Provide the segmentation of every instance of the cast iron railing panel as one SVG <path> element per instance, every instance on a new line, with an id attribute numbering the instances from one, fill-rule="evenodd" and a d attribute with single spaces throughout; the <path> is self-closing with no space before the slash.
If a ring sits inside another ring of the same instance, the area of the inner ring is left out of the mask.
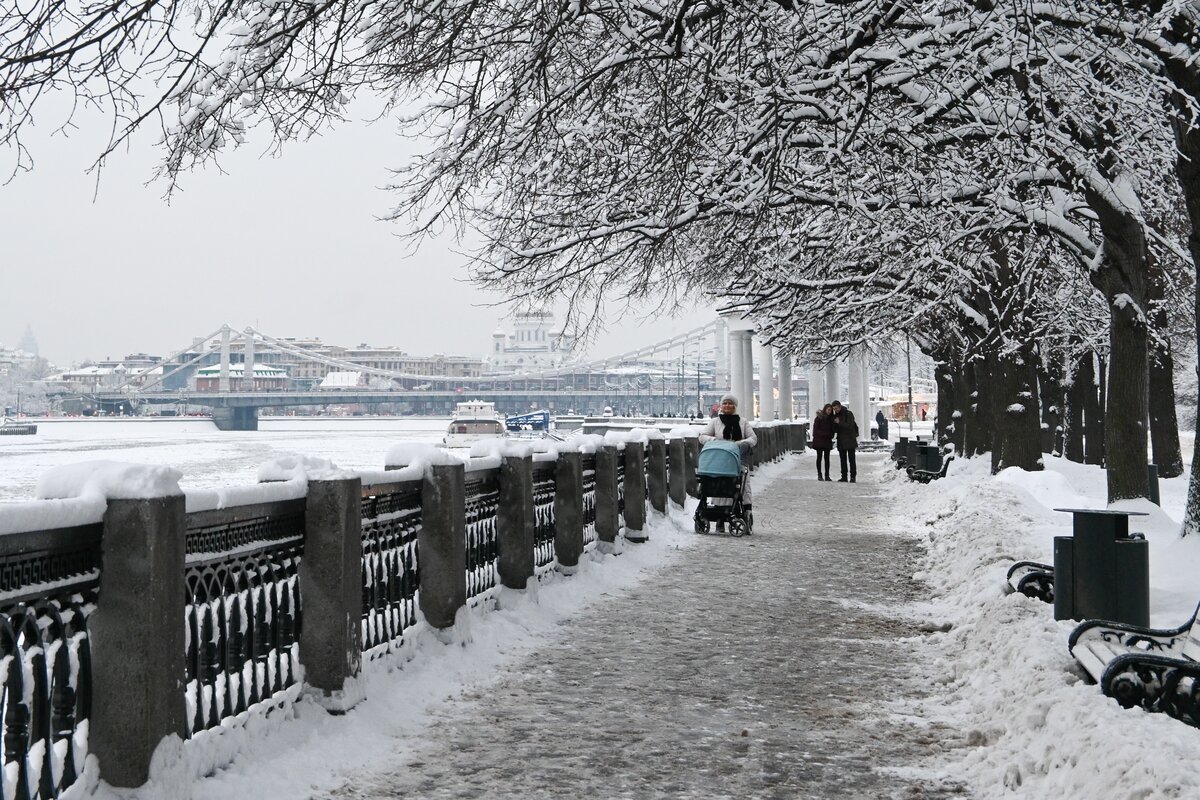
<path id="1" fill-rule="evenodd" d="M 555 537 L 556 533 L 554 511 L 555 487 L 555 463 L 549 462 L 535 464 L 533 474 L 533 499 L 535 523 L 535 572 L 540 573 L 551 568 L 556 560 Z"/>
<path id="2" fill-rule="evenodd" d="M 301 623 L 298 571 L 303 552 L 305 525 L 304 499 L 188 514 L 187 527 L 186 606 L 186 694 L 189 736 L 218 726 L 259 703 L 283 701 L 281 694 L 296 684 L 299 664 L 298 646 Z"/>
<path id="3" fill-rule="evenodd" d="M 489 469 L 467 473 L 465 485 L 466 557 L 466 585 L 468 601 L 493 589 L 498 583 L 497 553 L 497 518 L 499 498 L 499 469 Z"/>
<path id="4" fill-rule="evenodd" d="M 87 735 L 91 693 L 91 663 L 87 621 L 97 602 L 102 527 L 101 523 L 54 530 L 0 535 L 0 678 L 3 682 L 0 705 L 3 734 L 0 740 L 3 769 L 0 786 L 3 798 L 53 798 L 77 780 L 87 754 Z"/>
<path id="5" fill-rule="evenodd" d="M 618 517 L 618 534 L 626 529 L 625 519 L 625 472 L 624 451 L 617 451 L 617 468 L 616 472 Z"/>
<path id="6" fill-rule="evenodd" d="M 583 537 L 585 549 L 592 547 L 596 541 L 596 482 L 595 459 L 594 454 L 586 454 L 581 458 L 583 483 L 582 488 L 583 516 Z"/>
<path id="7" fill-rule="evenodd" d="M 363 487 L 362 510 L 362 577 L 363 597 L 361 627 L 362 648 L 369 660 L 386 654 L 403 644 L 403 633 L 416 623 L 417 593 L 419 585 L 418 558 L 418 537 L 422 522 L 421 479 L 404 482 Z"/>

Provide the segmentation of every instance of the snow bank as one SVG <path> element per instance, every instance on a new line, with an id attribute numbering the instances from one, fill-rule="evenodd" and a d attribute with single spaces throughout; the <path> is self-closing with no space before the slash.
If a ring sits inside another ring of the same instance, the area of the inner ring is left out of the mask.
<path id="1" fill-rule="evenodd" d="M 58 529 L 101 522 L 108 503 L 104 497 L 90 496 L 69 499 L 0 504 L 0 535 L 15 533 Z"/>
<path id="2" fill-rule="evenodd" d="M 927 549 L 918 576 L 932 588 L 934 598 L 918 610 L 930 630 L 945 630 L 929 636 L 925 668 L 935 677 L 931 695 L 925 700 L 892 702 L 890 709 L 963 734 L 942 742 L 930 768 L 935 775 L 969 780 L 972 797 L 1179 797 L 1200 795 L 1200 774 L 1189 767 L 1200 740 L 1200 732 L 1163 715 L 1123 709 L 1086 680 L 1067 651 L 1067 638 L 1076 622 L 1054 620 L 1052 605 L 1004 591 L 1006 570 L 1014 560 L 1052 561 L 1053 536 L 1071 534 L 1072 515 L 1052 510 L 1065 507 L 1105 508 L 1104 470 L 1046 457 L 1047 470 L 1031 474 L 1013 468 L 991 478 L 987 459 L 955 460 L 949 477 L 926 486 L 911 484 L 887 463 L 883 477 L 899 529 L 918 535 Z M 1150 548 L 1152 625 L 1174 626 L 1186 621 L 1200 596 L 1200 538 L 1182 539 L 1178 534 L 1186 477 L 1161 483 L 1165 510 L 1143 501 L 1119 505 L 1151 514 L 1131 520 L 1131 529 L 1145 532 Z"/>
<path id="3" fill-rule="evenodd" d="M 278 458 L 262 465 L 256 475 L 259 482 L 301 480 L 342 480 L 355 477 L 355 473 L 340 469 L 328 459 L 293 454 Z"/>
<path id="4" fill-rule="evenodd" d="M 36 497 L 47 499 L 83 498 L 116 499 L 141 499 L 182 495 L 179 483 L 182 474 L 177 470 L 167 466 L 96 460 L 60 466 L 49 470 L 43 474 L 36 487 Z"/>

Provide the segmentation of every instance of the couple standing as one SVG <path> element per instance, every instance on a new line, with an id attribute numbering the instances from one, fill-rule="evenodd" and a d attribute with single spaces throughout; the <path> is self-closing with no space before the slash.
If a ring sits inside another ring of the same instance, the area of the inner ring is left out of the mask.
<path id="1" fill-rule="evenodd" d="M 858 429 L 853 413 L 836 400 L 817 412 L 816 417 L 813 421 L 811 439 L 813 448 L 817 453 L 818 480 L 831 481 L 830 468 L 830 452 L 836 442 L 840 458 L 841 476 L 838 482 L 856 482 L 856 456 Z"/>

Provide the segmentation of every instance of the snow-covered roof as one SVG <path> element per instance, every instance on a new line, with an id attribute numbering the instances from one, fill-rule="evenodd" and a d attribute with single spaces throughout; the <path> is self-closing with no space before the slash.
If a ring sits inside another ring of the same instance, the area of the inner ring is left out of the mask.
<path id="1" fill-rule="evenodd" d="M 355 388 L 361 385 L 363 373 L 355 371 L 337 371 L 328 373 L 319 385 L 320 388 Z"/>
<path id="2" fill-rule="evenodd" d="M 286 370 L 258 363 L 254 363 L 254 377 L 287 377 Z M 199 377 L 219 377 L 221 372 L 221 365 L 211 365 L 199 369 L 196 374 Z M 230 377 L 241 377 L 244 367 L 244 363 L 233 363 L 228 366 Z"/>

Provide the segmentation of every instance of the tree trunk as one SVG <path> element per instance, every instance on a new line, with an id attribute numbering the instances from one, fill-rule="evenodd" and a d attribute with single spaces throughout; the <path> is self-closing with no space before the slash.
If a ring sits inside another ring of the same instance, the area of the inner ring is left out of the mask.
<path id="1" fill-rule="evenodd" d="M 957 361 L 952 377 L 957 404 L 952 416 L 952 429 L 950 433 L 950 440 L 954 443 L 955 453 L 961 457 L 968 457 L 972 454 L 967 445 L 968 439 L 967 430 L 970 416 L 968 406 L 973 388 L 969 379 L 969 370 Z"/>
<path id="2" fill-rule="evenodd" d="M 989 373 L 984 359 L 975 357 L 965 370 L 970 391 L 964 412 L 967 419 L 967 425 L 965 433 L 964 452 L 969 456 L 982 455 L 992 450 L 992 422 L 990 404 L 991 390 L 989 384 Z"/>
<path id="3" fill-rule="evenodd" d="M 1200 283 L 1200 128 L 1190 124 L 1191 114 L 1187 110 L 1187 101 L 1182 95 L 1173 99 L 1177 113 L 1173 120 L 1173 128 L 1179 152 L 1176 167 L 1176 174 L 1180 182 L 1191 227 L 1188 242 L 1194 265 L 1198 270 L 1196 280 Z M 1194 443 L 1187 499 L 1182 527 L 1182 536 L 1200 532 L 1200 436 L 1196 436 Z M 1169 75 L 1181 89 L 1194 97 L 1200 89 L 1200 73 L 1194 68 L 1168 67 Z M 1196 327 L 1196 346 L 1200 357 L 1200 291 L 1194 291 L 1194 323 Z M 1197 429 L 1200 430 L 1200 412 L 1198 412 Z"/>
<path id="4" fill-rule="evenodd" d="M 1108 374 L 1107 409 L 1104 432 L 1106 448 L 1105 462 L 1107 471 L 1109 502 L 1148 496 L 1147 455 L 1147 436 L 1148 334 L 1137 307 L 1113 307 L 1110 319 L 1110 354 Z"/>
<path id="5" fill-rule="evenodd" d="M 1159 335 L 1150 337 L 1149 372 L 1149 416 L 1152 453 L 1160 478 L 1174 478 L 1184 473 L 1176 412 L 1176 401 L 1173 377 L 1174 365 L 1171 343 L 1168 337 L 1168 316 L 1163 301 L 1165 292 L 1163 271 L 1159 265 L 1152 265 L 1148 287 L 1149 300 L 1153 305 L 1150 317 L 1151 328 Z"/>
<path id="6" fill-rule="evenodd" d="M 1081 356 L 1069 358 L 1065 383 L 1066 410 L 1063 416 L 1063 454 L 1066 459 L 1078 463 L 1084 463 L 1084 408 L 1086 404 L 1086 394 L 1082 388 L 1092 386 L 1092 354 L 1088 352 Z"/>
<path id="7" fill-rule="evenodd" d="M 1036 387 L 1036 370 L 1032 355 L 1032 348 L 1026 348 L 1019 352 L 996 356 L 995 407 L 998 435 L 993 443 L 993 473 L 1009 467 L 1017 467 L 1029 471 L 1043 470 L 1039 405 Z"/>
<path id="8" fill-rule="evenodd" d="M 954 414 L 960 409 L 955 393 L 955 385 L 953 379 L 956 370 L 945 360 L 937 360 L 934 371 L 937 391 L 937 407 L 938 411 L 935 426 L 935 440 L 941 445 L 952 441 L 958 417 Z"/>
<path id="9" fill-rule="evenodd" d="M 1078 378 L 1083 385 L 1078 387 L 1082 397 L 1082 402 L 1084 433 L 1084 464 L 1104 465 L 1104 416 L 1098 388 L 1103 379 L 1103 370 L 1097 380 L 1096 362 L 1103 361 L 1092 353 L 1086 353 L 1084 357 L 1087 363 Z"/>
<path id="10" fill-rule="evenodd" d="M 1043 452 L 1058 455 L 1062 454 L 1062 435 L 1063 431 L 1062 410 L 1064 405 L 1061 361 L 1055 359 L 1039 361 L 1037 370 L 1039 395 L 1042 414 L 1041 431 L 1041 444 Z"/>

